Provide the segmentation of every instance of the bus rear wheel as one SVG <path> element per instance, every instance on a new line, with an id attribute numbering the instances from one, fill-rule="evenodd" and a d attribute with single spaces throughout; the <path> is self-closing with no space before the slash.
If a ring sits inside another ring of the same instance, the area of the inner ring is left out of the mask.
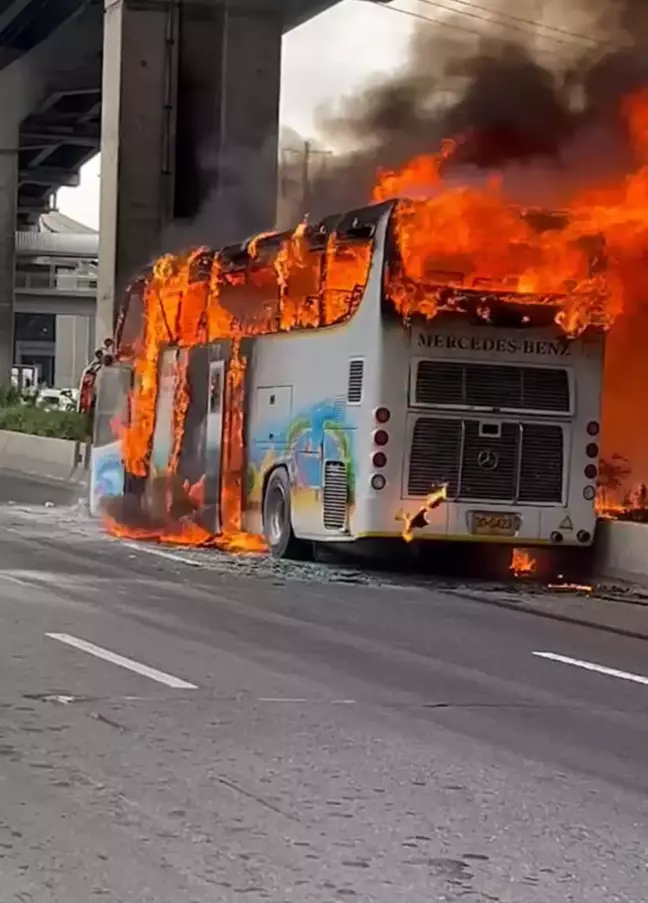
<path id="1" fill-rule="evenodd" d="M 277 468 L 270 476 L 265 490 L 263 504 L 263 528 L 266 541 L 273 557 L 298 560 L 308 558 L 312 552 L 311 545 L 295 537 L 292 526 L 289 479 L 284 468 Z"/>

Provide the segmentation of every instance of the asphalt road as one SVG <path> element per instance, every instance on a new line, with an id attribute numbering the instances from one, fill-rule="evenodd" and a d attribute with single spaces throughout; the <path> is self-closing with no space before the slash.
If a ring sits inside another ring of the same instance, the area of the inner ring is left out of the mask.
<path id="1" fill-rule="evenodd" d="M 283 565 L 123 543 L 105 538 L 63 491 L 0 474 L 0 902 L 83 903 L 99 898 L 116 903 L 196 903 L 231 901 L 283 903 L 489 901 L 496 903 L 644 903 L 648 898 L 648 680 L 647 643 L 492 607 L 449 594 L 443 584 L 415 587 L 374 578 L 361 581 L 333 568 Z M 581 667 L 537 655 L 537 651 L 577 660 Z M 615 670 L 612 675 L 584 669 L 587 662 Z"/>

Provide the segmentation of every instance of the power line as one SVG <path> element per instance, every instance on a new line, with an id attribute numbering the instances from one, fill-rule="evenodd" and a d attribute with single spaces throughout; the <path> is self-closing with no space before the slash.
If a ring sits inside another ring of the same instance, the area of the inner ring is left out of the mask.
<path id="1" fill-rule="evenodd" d="M 499 22 L 491 17 L 481 15 L 478 13 L 461 10 L 454 7 L 447 6 L 434 0 L 418 0 L 421 2 L 433 7 L 458 15 L 467 17 L 481 21 L 500 28 L 515 31 L 530 36 L 569 45 L 572 47 L 576 47 L 580 46 L 571 41 L 564 38 L 558 38 L 551 35 L 543 35 L 538 32 L 534 32 L 520 26 L 503 22 Z"/>
<path id="2" fill-rule="evenodd" d="M 391 5 L 387 5 L 378 0 L 362 0 L 362 2 L 368 2 L 384 10 L 401 14 L 438 26 L 472 35 L 482 39 L 486 37 L 486 33 L 482 30 L 473 29 L 457 23 L 449 22 L 442 18 L 432 18 L 411 10 L 404 9 Z M 551 50 L 547 48 L 539 48 L 534 52 L 545 55 L 548 55 L 566 62 L 567 58 L 555 50 Z"/>
<path id="3" fill-rule="evenodd" d="M 540 22 L 535 20 L 499 11 L 470 0 L 450 0 L 450 2 L 482 11 L 501 18 L 528 25 L 545 30 L 580 41 L 588 42 L 593 47 L 606 47 L 616 50 L 623 49 L 618 45 L 608 42 L 600 41 L 587 35 Z M 420 0 L 420 2 L 426 2 L 437 6 L 441 5 L 430 0 Z M 484 21 L 492 21 L 496 24 L 505 24 L 486 17 Z M 447 7 L 451 11 L 463 14 L 460 10 Z"/>
<path id="4" fill-rule="evenodd" d="M 434 0 L 418 0 L 428 5 L 454 14 L 471 18 L 481 21 L 500 28 L 518 32 L 535 38 L 547 40 L 567 45 L 571 47 L 578 47 L 582 49 L 582 45 L 577 44 L 572 40 L 566 38 L 543 34 L 537 31 L 533 31 L 515 24 L 499 21 L 491 17 L 482 15 L 477 12 L 457 9 L 456 7 L 447 6 Z M 472 3 L 466 3 L 467 6 L 472 6 Z"/>

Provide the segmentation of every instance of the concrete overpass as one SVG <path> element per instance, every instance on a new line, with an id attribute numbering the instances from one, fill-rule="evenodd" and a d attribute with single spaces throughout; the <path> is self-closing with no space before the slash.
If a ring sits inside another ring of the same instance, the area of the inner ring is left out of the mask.
<path id="1" fill-rule="evenodd" d="M 99 235 L 57 212 L 42 216 L 37 230 L 17 231 L 15 240 L 16 260 L 14 282 L 14 364 L 40 366 L 41 379 L 60 388 L 69 388 L 77 385 L 83 368 L 91 357 L 94 347 Z"/>
<path id="2" fill-rule="evenodd" d="M 98 281 L 96 276 L 99 248 L 99 236 L 95 232 L 79 233 L 56 233 L 44 231 L 17 231 L 16 236 L 16 261 L 14 281 L 14 313 L 44 314 L 91 317 L 95 316 Z"/>
<path id="3" fill-rule="evenodd" d="M 97 326 L 99 338 L 111 332 L 116 304 L 129 277 L 155 253 L 177 243 L 209 240 L 215 243 L 272 226 L 275 208 L 281 36 L 337 0 L 0 0 L 0 327 L 0 382 L 7 376 L 12 354 L 12 315 L 16 228 L 30 227 L 50 206 L 52 196 L 61 186 L 77 184 L 79 167 L 100 149 L 102 153 L 100 256 Z"/>

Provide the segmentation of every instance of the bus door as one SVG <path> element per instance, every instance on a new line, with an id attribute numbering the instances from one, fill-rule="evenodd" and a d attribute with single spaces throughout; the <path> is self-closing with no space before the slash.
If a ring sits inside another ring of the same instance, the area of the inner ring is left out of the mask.
<path id="1" fill-rule="evenodd" d="M 207 413 L 205 428 L 205 510 L 204 514 L 207 528 L 216 533 L 221 532 L 220 492 L 221 488 L 222 452 L 222 438 L 224 417 L 225 369 L 225 360 L 209 360 L 208 376 Z"/>
<path id="2" fill-rule="evenodd" d="M 161 354 L 159 367 L 158 390 L 156 402 L 155 423 L 151 449 L 149 478 L 166 477 L 169 471 L 174 447 L 174 405 L 176 393 L 180 349 L 176 348 L 167 348 Z"/>
<path id="3" fill-rule="evenodd" d="M 124 492 L 125 475 L 122 457 L 121 438 L 121 428 L 126 426 L 128 422 L 129 395 L 132 387 L 132 365 L 116 362 L 110 366 L 102 368 L 97 375 L 95 412 L 93 430 L 93 440 L 90 458 L 89 507 L 92 516 L 99 516 L 103 498 L 121 496 Z"/>

